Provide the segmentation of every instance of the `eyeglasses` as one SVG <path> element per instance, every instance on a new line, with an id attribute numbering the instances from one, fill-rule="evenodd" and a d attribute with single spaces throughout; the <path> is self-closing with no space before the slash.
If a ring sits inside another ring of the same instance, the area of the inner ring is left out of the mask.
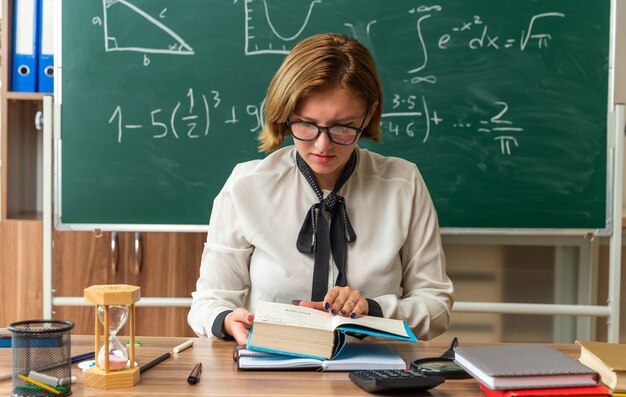
<path id="1" fill-rule="evenodd" d="M 355 142 L 356 138 L 362 131 L 367 117 L 369 113 L 369 109 L 368 109 L 359 127 L 355 127 L 339 124 L 327 127 L 323 126 L 319 126 L 311 122 L 299 121 L 292 121 L 288 120 L 285 125 L 291 132 L 294 138 L 303 141 L 315 141 L 320 135 L 322 131 L 326 131 L 331 142 L 341 145 L 349 145 Z"/>

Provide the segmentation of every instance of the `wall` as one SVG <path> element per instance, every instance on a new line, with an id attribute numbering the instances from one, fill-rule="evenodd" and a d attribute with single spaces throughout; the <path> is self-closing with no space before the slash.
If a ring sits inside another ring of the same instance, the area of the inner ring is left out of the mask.
<path id="1" fill-rule="evenodd" d="M 541 303 L 554 303 L 555 292 L 553 288 L 554 273 L 552 264 L 555 254 L 554 249 L 549 247 L 485 246 L 475 247 L 446 245 L 444 249 L 447 255 L 448 267 L 456 288 L 456 301 L 482 301 L 485 295 L 501 296 L 503 302 L 519 302 L 523 300 Z M 439 338 L 444 342 L 457 335 L 461 342 L 482 341 L 486 338 L 493 338 L 492 342 L 502 341 L 515 342 L 545 342 L 553 340 L 554 324 L 550 316 L 462 314 L 453 314 L 450 331 Z M 626 103 L 626 0 L 616 0 L 617 10 L 614 103 Z M 598 291 L 597 304 L 605 304 L 607 299 L 609 250 L 607 243 L 608 239 L 603 239 L 599 254 Z M 498 282 L 490 283 L 488 287 L 467 281 L 466 274 L 476 268 L 476 264 L 484 264 L 478 273 L 484 273 L 487 265 L 492 275 L 498 275 Z M 620 306 L 620 341 L 626 344 L 626 270 L 622 270 L 621 280 L 622 290 Z M 607 327 L 605 318 L 598 318 L 596 335 L 599 340 L 606 340 Z M 623 171 L 623 186 L 626 187 L 626 171 Z M 626 259 L 625 246 L 622 253 L 622 264 Z M 623 200 L 623 206 L 626 210 L 626 191 Z M 494 324 L 498 325 L 499 333 L 495 331 Z M 494 259 L 494 252 L 498 252 L 498 258 Z M 468 317 L 472 319 L 471 324 L 467 322 Z"/>
<path id="2" fill-rule="evenodd" d="M 615 103 L 626 103 L 626 41 L 626 0 L 617 0 L 617 22 L 616 37 L 617 35 L 616 44 L 616 65 L 615 88 Z"/>
<path id="3" fill-rule="evenodd" d="M 492 298 L 508 302 L 516 302 L 524 300 L 530 295 L 542 303 L 549 303 L 553 294 L 551 281 L 555 275 L 550 264 L 554 257 L 554 250 L 543 247 L 536 247 L 445 245 L 445 249 L 451 274 L 456 287 L 456 300 L 461 301 L 485 301 Z M 459 335 L 461 342 L 478 341 L 551 341 L 553 332 L 551 318 L 546 316 L 525 316 L 503 315 L 465 314 L 454 314 L 450 331 L 441 337 L 442 341 Z M 617 32 L 615 70 L 622 72 L 615 75 L 615 103 L 626 103 L 626 21 L 626 0 L 617 0 Z M 606 269 L 608 261 L 607 247 L 603 247 L 600 258 L 599 293 L 598 302 L 603 303 L 606 299 Z M 626 293 L 622 293 L 621 341 L 626 343 Z M 606 336 L 606 320 L 598 319 L 598 336 Z M 622 271 L 622 285 L 626 285 L 626 271 Z M 536 280 L 542 280 L 541 288 L 534 289 Z M 624 186 L 626 186 L 626 172 L 624 172 Z M 623 205 L 626 207 L 626 193 Z"/>
<path id="4" fill-rule="evenodd" d="M 615 67 L 615 103 L 619 103 L 626 104 L 626 0 L 616 0 L 617 6 L 616 48 Z M 606 302 L 608 294 L 608 278 L 609 246 L 603 245 L 600 250 L 599 271 L 598 302 L 602 303 Z M 622 265 L 621 278 L 620 326 L 620 343 L 626 343 L 626 272 Z M 606 331 L 607 327 L 605 319 L 598 319 L 598 337 L 606 335 Z M 623 244 L 621 264 L 623 264 L 626 259 L 625 247 Z M 624 210 L 626 210 L 626 191 L 624 191 L 622 202 Z M 623 187 L 626 187 L 626 170 L 623 170 L 622 181 L 623 179 Z M 623 227 L 623 233 L 626 233 L 626 231 Z M 625 144 L 625 154 L 626 152 L 626 142 Z M 625 241 L 623 237 L 621 241 Z"/>
<path id="5" fill-rule="evenodd" d="M 622 0 L 617 0 L 617 22 L 616 35 L 615 80 L 615 91 L 614 96 L 615 103 L 619 103 L 626 104 L 626 20 L 626 1 Z M 623 207 L 626 207 L 626 194 L 624 194 L 622 199 Z M 623 186 L 626 186 L 626 170 L 623 174 Z"/>

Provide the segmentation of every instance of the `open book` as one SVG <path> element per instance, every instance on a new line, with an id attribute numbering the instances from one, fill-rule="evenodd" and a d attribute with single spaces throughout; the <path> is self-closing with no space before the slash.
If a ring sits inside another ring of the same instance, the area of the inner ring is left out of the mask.
<path id="1" fill-rule="evenodd" d="M 238 370 L 261 370 L 310 369 L 324 371 L 344 371 L 367 370 L 396 369 L 406 369 L 406 364 L 400 355 L 396 353 L 390 345 L 362 343 L 349 343 L 344 346 L 333 360 L 322 360 L 311 358 L 306 358 L 246 349 L 238 350 L 236 357 Z"/>
<path id="2" fill-rule="evenodd" d="M 247 345 L 248 349 L 253 350 L 321 359 L 329 359 L 334 357 L 345 343 L 345 333 L 349 332 L 366 335 L 370 335 L 404 341 L 417 342 L 417 339 L 404 321 L 399 320 L 365 316 L 353 319 L 348 317 L 330 315 L 326 312 L 309 308 L 279 303 L 265 302 L 259 302 L 256 309 L 254 322 L 249 334 Z"/>

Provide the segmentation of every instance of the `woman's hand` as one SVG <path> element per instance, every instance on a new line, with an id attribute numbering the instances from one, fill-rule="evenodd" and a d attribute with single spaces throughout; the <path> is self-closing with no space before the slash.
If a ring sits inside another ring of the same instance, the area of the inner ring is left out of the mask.
<path id="1" fill-rule="evenodd" d="M 254 314 L 251 312 L 243 308 L 237 308 L 226 316 L 223 323 L 224 333 L 231 336 L 241 345 L 245 345 L 247 342 L 249 331 L 254 319 Z"/>
<path id="2" fill-rule="evenodd" d="M 297 304 L 299 305 L 329 312 L 334 315 L 339 315 L 354 318 L 368 314 L 369 305 L 366 299 L 359 291 L 347 286 L 344 287 L 334 286 L 326 295 L 323 302 L 301 301 Z"/>

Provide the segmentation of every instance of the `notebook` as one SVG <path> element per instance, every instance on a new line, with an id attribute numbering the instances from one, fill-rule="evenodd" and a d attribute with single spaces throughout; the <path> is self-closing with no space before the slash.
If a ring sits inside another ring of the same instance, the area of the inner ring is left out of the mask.
<path id="1" fill-rule="evenodd" d="M 567 396 L 596 397 L 600 397 L 611 396 L 609 389 L 601 385 L 581 387 L 566 387 L 531 389 L 503 390 L 491 390 L 481 383 L 480 388 L 487 397 L 545 397 L 556 396 L 560 397 Z"/>
<path id="2" fill-rule="evenodd" d="M 464 346 L 455 348 L 455 361 L 474 377 L 489 388 L 497 390 L 587 386 L 592 386 L 598 384 L 598 374 L 583 364 L 546 344 L 513 344 L 506 345 Z"/>
<path id="3" fill-rule="evenodd" d="M 356 343 L 345 345 L 336 357 L 332 359 L 322 360 L 311 358 L 305 358 L 246 349 L 239 350 L 235 358 L 239 370 L 275 370 L 294 369 L 328 371 L 344 371 L 386 369 L 407 369 L 406 364 L 400 355 L 394 351 L 390 345 L 382 344 Z"/>

